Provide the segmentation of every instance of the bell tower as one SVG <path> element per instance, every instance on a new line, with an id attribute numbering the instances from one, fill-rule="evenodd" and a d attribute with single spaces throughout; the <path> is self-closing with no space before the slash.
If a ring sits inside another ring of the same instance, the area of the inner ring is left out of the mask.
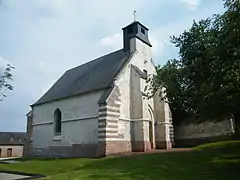
<path id="1" fill-rule="evenodd" d="M 132 42 L 131 40 L 135 38 L 139 39 L 141 41 L 146 44 L 150 47 L 152 47 L 152 46 L 149 40 L 148 35 L 148 30 L 150 30 L 139 22 L 137 21 L 135 21 L 130 24 L 122 29 L 123 31 L 123 43 L 124 47 L 123 47 L 125 51 L 134 51 L 136 48 L 136 42 Z"/>

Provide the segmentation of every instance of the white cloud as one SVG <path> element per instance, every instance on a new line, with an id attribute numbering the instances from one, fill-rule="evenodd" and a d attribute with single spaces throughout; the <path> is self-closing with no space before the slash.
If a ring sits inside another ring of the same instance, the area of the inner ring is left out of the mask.
<path id="1" fill-rule="evenodd" d="M 123 40 L 122 34 L 115 33 L 113 35 L 102 38 L 100 42 L 101 42 L 101 46 L 102 45 L 110 50 L 114 50 L 121 49 L 123 46 L 122 42 Z M 152 49 L 153 55 L 158 55 L 163 52 L 164 47 L 162 46 L 164 46 L 160 39 L 158 39 L 158 37 L 153 34 L 150 34 L 149 37 L 149 39 L 152 45 Z"/>
<path id="2" fill-rule="evenodd" d="M 149 37 L 149 41 L 151 42 L 152 46 L 152 50 L 153 56 L 157 56 L 161 54 L 162 53 L 164 49 L 164 45 L 160 38 L 159 38 L 154 34 L 150 34 Z"/>
<path id="3" fill-rule="evenodd" d="M 201 0 L 179 0 L 186 5 L 188 9 L 189 8 L 191 10 L 196 10 L 199 6 L 201 4 Z"/>
<path id="4" fill-rule="evenodd" d="M 118 49 L 122 48 L 122 35 L 117 33 L 114 34 L 110 36 L 106 37 L 105 37 L 101 39 L 101 44 L 104 46 L 108 47 L 112 49 Z"/>
<path id="5" fill-rule="evenodd" d="M 190 26 L 192 21 L 190 20 L 182 20 L 184 21 L 180 21 L 167 24 L 168 25 L 158 27 L 152 30 L 150 36 L 150 41 L 152 44 L 153 45 L 152 50 L 154 56 L 161 56 L 166 54 L 166 49 L 172 48 L 174 47 L 172 43 L 170 41 L 170 36 L 177 35 L 178 35 Z M 166 61 L 165 59 L 162 61 Z"/>

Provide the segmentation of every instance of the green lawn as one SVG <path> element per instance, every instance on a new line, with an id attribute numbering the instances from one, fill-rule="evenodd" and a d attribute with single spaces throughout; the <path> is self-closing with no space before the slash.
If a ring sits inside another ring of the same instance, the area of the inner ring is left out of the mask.
<path id="1" fill-rule="evenodd" d="M 154 154 L 137 155 L 125 157 L 112 157 L 100 159 L 73 159 L 51 160 L 33 160 L 25 161 L 19 164 L 13 164 L 9 165 L 5 164 L 0 164 L 0 169 L 21 171 L 49 175 L 46 179 L 55 180 L 65 180 L 69 179 L 74 180 L 93 180 L 97 179 L 104 180 L 163 180 L 203 180 L 207 179 L 212 180 L 240 180 L 240 141 L 233 141 L 231 142 L 224 142 L 205 145 L 195 148 L 190 152 L 177 152 Z"/>

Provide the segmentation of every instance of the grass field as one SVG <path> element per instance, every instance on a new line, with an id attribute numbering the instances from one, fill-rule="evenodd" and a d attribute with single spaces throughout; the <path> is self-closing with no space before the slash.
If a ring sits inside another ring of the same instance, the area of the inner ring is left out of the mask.
<path id="1" fill-rule="evenodd" d="M 34 173 L 47 175 L 46 179 L 55 180 L 65 180 L 69 179 L 74 180 L 93 180 L 97 179 L 104 180 L 164 180 L 203 180 L 207 179 L 212 180 L 240 180 L 240 141 L 232 141 L 230 142 L 225 142 L 209 144 L 194 148 L 193 151 L 187 152 L 177 152 L 154 154 L 137 155 L 124 157 L 111 157 L 100 159 L 69 159 L 35 160 L 30 160 L 17 164 L 0 164 L 0 170 L 11 170 Z"/>

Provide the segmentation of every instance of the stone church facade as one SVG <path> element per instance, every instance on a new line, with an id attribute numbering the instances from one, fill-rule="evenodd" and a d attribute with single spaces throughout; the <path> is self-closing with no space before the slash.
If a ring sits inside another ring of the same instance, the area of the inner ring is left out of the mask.
<path id="1" fill-rule="evenodd" d="M 162 148 L 167 149 L 172 147 L 173 141 L 173 128 L 171 118 L 171 113 L 168 104 L 160 100 L 159 95 L 148 99 L 145 89 L 148 77 L 156 73 L 154 64 L 152 58 L 151 50 L 152 46 L 148 37 L 148 30 L 145 26 L 138 22 L 134 22 L 123 28 L 123 48 L 115 52 L 106 55 L 67 71 L 35 104 L 31 105 L 32 110 L 27 115 L 28 120 L 27 131 L 27 139 L 24 150 L 24 156 L 40 156 L 51 157 L 55 156 L 66 157 L 100 157 L 108 155 L 129 152 L 142 152 L 157 148 Z"/>

